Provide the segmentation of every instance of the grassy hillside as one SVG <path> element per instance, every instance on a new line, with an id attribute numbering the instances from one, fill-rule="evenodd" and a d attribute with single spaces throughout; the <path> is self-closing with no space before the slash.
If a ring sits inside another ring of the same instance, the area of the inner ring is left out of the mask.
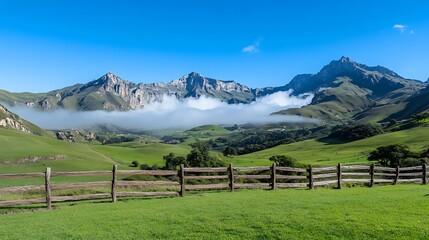
<path id="1" fill-rule="evenodd" d="M 355 113 L 374 105 L 374 102 L 368 98 L 369 90 L 365 90 L 351 83 L 349 78 L 338 78 L 334 83 L 335 87 L 328 88 L 317 93 L 312 101 L 311 105 L 308 105 L 301 108 L 293 108 L 273 113 L 276 114 L 299 115 L 305 117 L 323 119 L 336 120 L 340 120 L 351 117 Z"/>
<path id="2" fill-rule="evenodd" d="M 162 157 L 170 152 L 173 152 L 179 155 L 184 155 L 189 152 L 190 147 L 179 145 L 171 145 L 155 143 L 149 144 L 141 144 L 136 142 L 119 144 L 112 146 L 89 144 L 73 143 L 46 137 L 42 137 L 23 133 L 15 130 L 0 128 L 0 173 L 43 171 L 46 166 L 50 166 L 56 171 L 68 171 L 91 170 L 111 169 L 113 164 L 119 164 L 122 169 L 127 167 L 134 159 L 141 163 L 160 164 L 164 163 Z M 38 157 L 54 157 L 61 156 L 58 160 L 39 160 L 32 162 L 27 158 Z"/>
<path id="3" fill-rule="evenodd" d="M 269 157 L 275 155 L 288 155 L 297 159 L 300 163 L 324 166 L 329 165 L 334 165 L 339 162 L 347 164 L 362 163 L 368 163 L 367 158 L 367 153 L 379 146 L 397 143 L 401 143 L 409 145 L 414 150 L 419 151 L 429 148 L 429 142 L 428 137 L 429 133 L 429 125 L 426 123 L 417 127 L 401 131 L 382 134 L 371 138 L 350 142 L 346 142 L 322 141 L 318 139 L 313 139 L 280 146 L 249 154 L 226 159 L 238 166 L 265 165 L 271 164 Z"/>
<path id="4" fill-rule="evenodd" d="M 47 237 L 51 239 L 427 239 L 429 230 L 427 210 L 429 206 L 427 186 L 415 185 L 398 185 L 396 186 L 379 186 L 372 188 L 351 188 L 340 190 L 331 190 L 321 189 L 313 191 L 303 190 L 280 190 L 274 191 L 252 190 L 247 191 L 195 194 L 182 198 L 128 200 L 113 204 L 104 202 L 94 203 L 76 203 L 54 204 L 60 209 L 30 213 L 18 213 L 1 216 L 0 231 L 3 239 L 43 239 Z"/>

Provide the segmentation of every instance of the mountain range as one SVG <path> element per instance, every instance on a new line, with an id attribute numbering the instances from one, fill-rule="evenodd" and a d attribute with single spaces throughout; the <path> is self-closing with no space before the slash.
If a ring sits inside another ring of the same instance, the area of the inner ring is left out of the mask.
<path id="1" fill-rule="evenodd" d="M 252 88 L 233 81 L 224 81 L 205 77 L 195 71 L 168 83 L 137 84 L 123 79 L 110 72 L 97 79 L 84 84 L 79 84 L 45 93 L 12 93 L 0 89 L 0 101 L 12 106 L 21 105 L 43 110 L 66 109 L 80 111 L 104 110 L 111 111 L 124 111 L 143 108 L 148 104 L 155 101 L 162 102 L 165 95 L 174 96 L 179 99 L 204 96 L 218 99 L 231 104 L 240 103 L 249 103 L 260 97 L 277 92 L 292 90 L 292 94 L 297 95 L 308 93 L 315 93 L 311 104 L 303 107 L 284 110 L 273 114 L 301 115 L 305 117 L 332 120 L 383 121 L 391 118 L 402 119 L 429 109 L 429 93 L 428 82 L 404 78 L 388 68 L 377 66 L 370 67 L 356 62 L 347 57 L 342 57 L 338 60 L 332 61 L 315 74 L 299 74 L 285 85 L 276 87 Z"/>

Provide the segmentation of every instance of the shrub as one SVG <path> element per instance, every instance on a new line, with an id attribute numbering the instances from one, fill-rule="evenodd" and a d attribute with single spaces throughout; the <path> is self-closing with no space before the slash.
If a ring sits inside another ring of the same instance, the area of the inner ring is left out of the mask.
<path id="1" fill-rule="evenodd" d="M 296 167 L 297 165 L 297 160 L 289 156 L 283 155 L 276 155 L 271 157 L 270 156 L 269 160 L 275 163 L 276 163 L 277 166 Z"/>
<path id="2" fill-rule="evenodd" d="M 135 160 L 131 162 L 133 163 L 130 164 L 130 167 L 139 167 L 140 165 L 138 161 Z"/>
<path id="3" fill-rule="evenodd" d="M 377 125 L 373 124 L 362 124 L 360 125 L 355 125 L 349 126 L 339 127 L 330 134 L 329 137 L 334 138 L 338 138 L 342 140 L 351 141 L 368 138 L 379 134 L 383 133 L 383 131 L 381 127 Z"/>

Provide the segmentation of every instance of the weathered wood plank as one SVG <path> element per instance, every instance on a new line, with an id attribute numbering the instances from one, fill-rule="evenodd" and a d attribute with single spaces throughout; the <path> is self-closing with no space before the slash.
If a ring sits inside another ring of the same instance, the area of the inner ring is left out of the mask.
<path id="1" fill-rule="evenodd" d="M 340 189 L 342 188 L 342 168 L 341 163 L 338 163 L 337 168 L 337 188 Z"/>
<path id="2" fill-rule="evenodd" d="M 314 188 L 313 170 L 312 166 L 310 165 L 307 171 L 308 171 L 308 186 L 310 190 L 313 190 Z"/>
<path id="3" fill-rule="evenodd" d="M 371 164 L 370 171 L 370 187 L 373 187 L 374 183 L 375 175 L 374 176 L 375 172 L 374 169 L 375 165 L 373 164 Z"/>
<path id="4" fill-rule="evenodd" d="M 327 171 L 336 171 L 337 169 L 337 167 L 335 166 L 333 167 L 328 167 L 316 168 L 312 168 L 313 173 L 315 173 Z"/>
<path id="5" fill-rule="evenodd" d="M 339 183 L 338 182 L 337 178 L 336 180 L 330 180 L 326 181 L 314 182 L 314 186 L 319 186 L 333 184 Z"/>
<path id="6" fill-rule="evenodd" d="M 276 163 L 273 163 L 271 169 L 271 190 L 275 190 L 276 188 Z"/>
<path id="7" fill-rule="evenodd" d="M 22 178 L 39 177 L 44 177 L 45 175 L 45 173 L 17 173 L 15 174 L 0 174 L 0 179 L 15 178 Z"/>
<path id="8" fill-rule="evenodd" d="M 78 188 L 95 187 L 99 187 L 110 186 L 112 182 L 108 181 L 99 181 L 97 182 L 91 182 L 73 183 L 59 184 L 55 184 L 51 185 L 51 189 L 53 190 L 70 189 Z"/>
<path id="9" fill-rule="evenodd" d="M 181 164 L 180 166 L 179 175 L 180 187 L 181 185 L 180 191 L 179 193 L 180 197 L 184 197 L 185 195 L 186 190 L 185 186 L 186 182 L 185 175 L 185 171 L 184 164 Z"/>
<path id="10" fill-rule="evenodd" d="M 77 172 L 55 172 L 50 176 L 87 176 L 104 175 L 111 175 L 112 173 L 112 171 L 81 171 Z"/>
<path id="11" fill-rule="evenodd" d="M 85 200 L 102 199 L 107 198 L 111 198 L 111 194 L 107 193 L 101 193 L 99 194 L 91 194 L 85 195 L 67 196 L 58 196 L 52 197 L 52 201 L 55 202 L 74 201 Z"/>
<path id="12" fill-rule="evenodd" d="M 117 195 L 119 197 L 141 197 L 158 196 L 177 196 L 180 194 L 177 192 L 168 191 L 166 192 L 118 192 Z"/>
<path id="13" fill-rule="evenodd" d="M 401 173 L 403 171 L 420 171 L 422 170 L 422 166 L 414 166 L 412 167 L 406 167 L 400 168 Z"/>
<path id="14" fill-rule="evenodd" d="M 393 183 L 393 179 L 374 179 L 374 182 L 377 183 Z"/>
<path id="15" fill-rule="evenodd" d="M 303 180 L 307 179 L 307 176 L 303 176 L 287 175 L 277 175 L 276 178 L 279 179 L 294 180 Z M 312 176 L 316 176 L 318 175 L 314 175 Z"/>
<path id="16" fill-rule="evenodd" d="M 375 165 L 374 170 L 379 171 L 396 172 L 394 171 L 396 171 L 395 168 L 383 167 L 376 166 Z"/>
<path id="17" fill-rule="evenodd" d="M 238 172 L 255 171 L 266 171 L 270 170 L 270 166 L 262 166 L 258 167 L 235 167 L 234 170 Z"/>
<path id="18" fill-rule="evenodd" d="M 364 165 L 350 165 L 348 166 L 342 166 L 343 170 L 369 170 L 370 168 L 370 166 Z"/>
<path id="19" fill-rule="evenodd" d="M 118 169 L 117 174 L 122 175 L 146 175 L 163 176 L 172 176 L 177 175 L 178 172 L 177 171 L 167 170 L 119 170 Z"/>
<path id="20" fill-rule="evenodd" d="M 12 206 L 19 205 L 35 204 L 38 203 L 44 203 L 46 202 L 46 198 L 38 198 L 36 199 L 25 199 L 21 200 L 5 201 L 0 202 L 0 207 Z"/>
<path id="21" fill-rule="evenodd" d="M 176 181 L 117 181 L 117 186 L 176 186 L 180 185 L 180 183 Z"/>
<path id="22" fill-rule="evenodd" d="M 303 168 L 298 168 L 288 167 L 284 167 L 276 166 L 276 170 L 279 171 L 295 172 L 303 172 L 303 173 L 307 172 L 307 170 Z"/>
<path id="23" fill-rule="evenodd" d="M 112 202 L 116 202 L 117 200 L 116 192 L 117 184 L 117 177 L 118 167 L 117 165 L 113 165 L 112 173 L 111 190 L 111 194 Z"/>
<path id="24" fill-rule="evenodd" d="M 422 172 L 417 172 L 405 173 L 401 172 L 399 175 L 400 177 L 407 176 L 421 176 L 422 174 Z"/>
<path id="25" fill-rule="evenodd" d="M 229 188 L 229 184 L 205 184 L 203 185 L 187 185 L 185 186 L 186 190 L 196 190 L 213 189 L 220 189 Z"/>
<path id="26" fill-rule="evenodd" d="M 370 175 L 369 171 L 368 173 L 356 172 L 343 172 L 342 175 L 345 176 L 370 176 Z"/>
<path id="27" fill-rule="evenodd" d="M 52 209 L 51 196 L 51 186 L 50 182 L 51 176 L 51 168 L 49 167 L 46 168 L 45 177 L 45 183 L 46 199 L 47 209 Z"/>
<path id="28" fill-rule="evenodd" d="M 271 176 L 269 175 L 234 175 L 235 179 L 271 179 Z"/>
<path id="29" fill-rule="evenodd" d="M 306 183 L 277 183 L 277 187 L 282 188 L 306 188 L 308 184 Z"/>
<path id="30" fill-rule="evenodd" d="M 227 175 L 217 175 L 213 176 L 185 176 L 185 179 L 189 179 L 204 180 L 204 179 L 206 180 L 210 180 L 225 179 L 229 179 L 229 176 Z"/>
<path id="31" fill-rule="evenodd" d="M 411 182 L 420 182 L 423 180 L 420 178 L 417 178 L 413 179 L 398 179 L 398 182 L 402 183 Z"/>
<path id="32" fill-rule="evenodd" d="M 325 174 L 315 174 L 313 175 L 313 179 L 327 178 L 336 177 L 337 177 L 338 174 L 336 173 L 327 173 Z"/>
<path id="33" fill-rule="evenodd" d="M 228 168 L 229 177 L 229 181 L 230 191 L 233 192 L 234 190 L 235 185 L 234 170 L 232 163 L 231 163 Z"/>
<path id="34" fill-rule="evenodd" d="M 427 184 L 427 166 L 428 165 L 424 164 L 422 166 L 422 184 Z"/>
<path id="35" fill-rule="evenodd" d="M 377 176 L 388 176 L 393 177 L 397 175 L 395 174 L 389 173 L 385 173 L 375 172 L 374 175 Z"/>
<path id="36" fill-rule="evenodd" d="M 271 188 L 270 184 L 268 183 L 244 183 L 242 184 L 235 184 L 235 187 L 238 188 Z"/>
<path id="37" fill-rule="evenodd" d="M 393 183 L 394 185 L 398 182 L 399 178 L 400 170 L 399 166 L 397 166 L 395 172 L 395 178 Z"/>
<path id="38" fill-rule="evenodd" d="M 228 172 L 228 168 L 226 167 L 220 167 L 218 168 L 184 168 L 184 171 L 190 173 L 201 173 L 218 172 Z"/>
<path id="39" fill-rule="evenodd" d="M 370 181 L 370 179 L 343 179 L 343 182 L 358 182 L 369 183 Z"/>

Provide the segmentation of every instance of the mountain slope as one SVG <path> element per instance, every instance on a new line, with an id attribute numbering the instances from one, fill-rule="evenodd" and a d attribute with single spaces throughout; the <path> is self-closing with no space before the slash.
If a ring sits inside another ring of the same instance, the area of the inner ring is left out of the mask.
<path id="1" fill-rule="evenodd" d="M 5 91 L 0 92 L 0 99 L 10 104 L 20 104 L 46 110 L 65 108 L 65 109 L 89 111 L 96 110 L 116 110 L 123 111 L 144 108 L 145 105 L 155 101 L 161 102 L 165 95 L 181 98 L 207 96 L 231 103 L 247 103 L 253 100 L 254 96 L 249 87 L 240 84 L 233 81 L 223 81 L 204 77 L 197 73 L 193 72 L 177 80 L 174 80 L 169 83 L 136 84 L 122 79 L 112 73 L 108 73 L 98 79 L 85 84 L 79 84 L 69 87 L 57 90 L 44 94 L 28 94 L 21 98 L 23 94 L 15 93 L 9 93 Z"/>
<path id="2" fill-rule="evenodd" d="M 37 126 L 23 119 L 22 119 L 17 115 L 11 112 L 6 108 L 2 105 L 0 103 L 0 127 L 18 130 L 25 133 L 38 135 L 41 136 L 49 136 L 49 134 L 45 131 Z"/>
<path id="3" fill-rule="evenodd" d="M 294 89 L 294 94 L 300 94 L 306 92 L 316 92 L 315 97 L 310 105 L 297 109 L 288 109 L 274 114 L 286 114 L 297 115 L 314 118 L 319 118 L 333 120 L 344 120 L 349 119 L 362 112 L 388 104 L 391 110 L 400 108 L 392 108 L 389 104 L 399 104 L 404 101 L 413 94 L 423 88 L 424 84 L 420 81 L 405 79 L 389 69 L 380 66 L 372 67 L 357 63 L 346 57 L 343 57 L 337 61 L 334 61 L 322 68 L 320 72 L 314 75 L 310 75 L 292 80 L 285 88 Z M 361 115 L 360 119 L 365 119 Z"/>

